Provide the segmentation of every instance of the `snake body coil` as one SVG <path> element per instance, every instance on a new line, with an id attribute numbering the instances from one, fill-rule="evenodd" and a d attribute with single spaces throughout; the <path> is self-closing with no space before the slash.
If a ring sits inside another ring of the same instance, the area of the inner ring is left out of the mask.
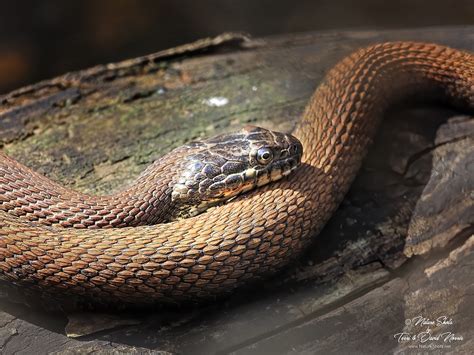
<path id="1" fill-rule="evenodd" d="M 63 229 L 37 225 L 5 211 L 0 211 L 0 278 L 34 290 L 64 296 L 77 296 L 100 303 L 115 303 L 142 304 L 167 301 L 175 302 L 205 298 L 231 290 L 247 281 L 279 269 L 300 252 L 321 229 L 337 207 L 351 184 L 382 115 L 388 105 L 407 96 L 442 97 L 463 108 L 474 110 L 474 56 L 469 53 L 432 44 L 400 42 L 377 45 L 360 50 L 343 60 L 330 71 L 311 99 L 294 133 L 305 149 L 302 159 L 303 164 L 292 176 L 239 197 L 229 203 L 209 210 L 204 214 L 159 225 L 104 229 Z M 118 216 L 127 217 L 117 200 L 117 208 L 103 212 L 111 221 Z M 38 192 L 22 197 L 24 205 L 38 203 L 44 196 Z M 0 162 L 4 167 L 16 164 L 11 159 L 1 155 Z M 167 178 L 163 176 L 155 182 L 163 189 L 169 186 Z M 48 186 L 49 180 L 31 172 L 28 178 L 39 179 Z M 21 190 L 29 181 L 20 181 L 10 182 Z M 64 218 L 50 211 L 49 217 L 59 223 Z M 71 210 L 73 220 L 79 211 Z M 163 171 L 152 171 L 158 178 Z"/>

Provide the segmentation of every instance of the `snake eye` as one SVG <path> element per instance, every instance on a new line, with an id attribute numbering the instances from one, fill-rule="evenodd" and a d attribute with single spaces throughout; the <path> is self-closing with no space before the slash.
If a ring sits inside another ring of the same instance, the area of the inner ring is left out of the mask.
<path id="1" fill-rule="evenodd" d="M 265 165 L 271 162 L 273 158 L 273 152 L 268 148 L 260 148 L 257 152 L 257 160 L 259 164 Z"/>

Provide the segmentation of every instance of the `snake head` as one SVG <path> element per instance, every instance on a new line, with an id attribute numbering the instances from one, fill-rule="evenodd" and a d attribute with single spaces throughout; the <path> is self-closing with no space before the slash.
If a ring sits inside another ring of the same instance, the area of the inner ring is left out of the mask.
<path id="1" fill-rule="evenodd" d="M 176 217 L 187 217 L 196 215 L 211 207 L 226 201 L 242 193 L 278 180 L 294 171 L 300 165 L 303 148 L 298 139 L 289 134 L 281 133 L 254 126 L 246 126 L 239 132 L 220 135 L 206 140 L 188 143 L 185 148 L 189 150 L 189 154 L 184 157 L 182 167 L 172 191 L 172 200 L 176 205 Z"/>

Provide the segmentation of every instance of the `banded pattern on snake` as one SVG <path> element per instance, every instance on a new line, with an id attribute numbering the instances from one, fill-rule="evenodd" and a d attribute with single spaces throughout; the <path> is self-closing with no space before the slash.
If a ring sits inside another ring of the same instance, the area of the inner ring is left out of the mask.
<path id="1" fill-rule="evenodd" d="M 394 102 L 413 95 L 448 99 L 452 104 L 474 111 L 474 56 L 469 53 L 433 44 L 402 42 L 394 42 L 375 45 L 358 51 L 341 61 L 329 72 L 312 97 L 294 133 L 304 147 L 301 166 L 291 176 L 238 197 L 224 205 L 212 208 L 200 215 L 163 224 L 106 229 L 91 229 L 53 228 L 36 224 L 3 208 L 0 212 L 0 278 L 31 289 L 62 296 L 74 296 L 101 303 L 140 304 L 194 300 L 230 291 L 248 281 L 279 269 L 300 253 L 321 229 L 340 203 L 355 176 L 384 111 Z M 155 181 L 164 192 L 169 190 L 169 178 L 157 171 Z M 0 156 L 0 166 L 7 167 L 17 164 L 9 158 Z M 26 203 L 37 203 L 35 195 L 22 197 Z M 24 178 L 41 179 L 39 175 L 32 173 Z M 13 181 L 19 188 L 29 181 Z M 111 214 L 124 212 L 118 208 Z"/>

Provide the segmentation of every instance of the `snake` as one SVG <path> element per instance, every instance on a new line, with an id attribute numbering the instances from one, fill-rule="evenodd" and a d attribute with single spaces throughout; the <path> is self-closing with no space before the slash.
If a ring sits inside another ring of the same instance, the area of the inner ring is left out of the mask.
<path id="1" fill-rule="evenodd" d="M 146 169 L 131 186 L 118 193 L 106 196 L 88 196 L 64 187 L 29 169 L 4 154 L 0 154 L 0 279 L 21 289 L 57 298 L 62 303 L 71 298 L 93 304 L 142 305 L 192 302 L 215 298 L 283 269 L 309 246 L 341 203 L 360 167 L 384 113 L 395 104 L 414 97 L 423 100 L 442 100 L 463 110 L 474 111 L 474 55 L 469 52 L 431 43 L 403 42 L 386 42 L 359 49 L 343 59 L 330 70 L 316 89 L 291 135 L 248 126 L 240 132 L 191 143 L 172 151 Z"/>

